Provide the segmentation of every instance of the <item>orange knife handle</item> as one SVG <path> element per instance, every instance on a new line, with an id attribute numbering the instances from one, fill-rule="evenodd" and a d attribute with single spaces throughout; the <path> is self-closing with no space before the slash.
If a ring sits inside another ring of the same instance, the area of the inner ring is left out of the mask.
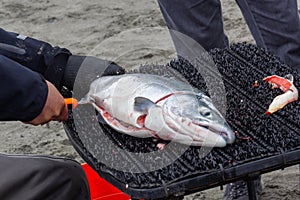
<path id="1" fill-rule="evenodd" d="M 74 98 L 65 98 L 64 100 L 66 105 L 69 106 L 67 105 L 72 105 L 72 107 L 73 109 L 77 107 L 78 105 L 78 100 L 77 100 Z"/>

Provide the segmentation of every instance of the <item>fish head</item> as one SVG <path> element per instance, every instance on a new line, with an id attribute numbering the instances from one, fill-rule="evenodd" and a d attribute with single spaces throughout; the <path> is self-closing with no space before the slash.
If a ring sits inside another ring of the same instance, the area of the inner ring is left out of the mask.
<path id="1" fill-rule="evenodd" d="M 209 137 L 208 139 L 219 141 L 219 143 L 214 146 L 224 146 L 227 144 L 232 144 L 235 140 L 235 135 L 234 133 L 222 115 L 219 111 L 214 105 L 211 99 L 207 96 L 201 93 L 187 92 L 179 92 L 173 94 L 172 98 L 168 98 L 163 105 L 166 110 L 171 114 L 173 118 L 180 118 L 181 121 L 187 121 L 193 124 L 194 127 L 199 127 L 199 133 L 202 129 Z"/>

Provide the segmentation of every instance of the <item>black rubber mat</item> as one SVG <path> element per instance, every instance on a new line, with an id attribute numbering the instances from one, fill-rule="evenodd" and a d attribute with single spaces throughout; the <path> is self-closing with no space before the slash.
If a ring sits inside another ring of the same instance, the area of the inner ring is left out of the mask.
<path id="1" fill-rule="evenodd" d="M 227 182 L 246 177 L 251 173 L 263 173 L 295 164 L 300 163 L 300 101 L 292 102 L 281 110 L 271 115 L 264 114 L 272 100 L 283 92 L 278 89 L 272 90 L 269 84 L 263 81 L 264 77 L 275 74 L 281 76 L 293 74 L 295 86 L 300 90 L 300 76 L 267 52 L 253 45 L 252 44 L 233 44 L 229 49 L 216 49 L 210 52 L 213 59 L 217 66 L 219 73 L 207 68 L 213 76 L 221 76 L 226 92 L 226 119 L 236 134 L 236 142 L 223 148 L 215 148 L 205 157 L 198 156 L 204 151 L 202 147 L 189 147 L 186 151 L 186 146 L 178 144 L 176 148 L 181 148 L 185 150 L 181 156 L 169 165 L 160 169 L 144 173 L 136 173 L 135 166 L 145 167 L 148 162 L 143 162 L 144 166 L 139 166 L 138 162 L 132 161 L 132 171 L 122 172 L 102 163 L 100 158 L 105 158 L 114 163 L 114 150 L 109 147 L 102 147 L 104 137 L 100 138 L 92 131 L 93 127 L 78 130 L 78 121 L 75 126 L 73 118 L 82 119 L 82 126 L 87 122 L 80 116 L 76 116 L 70 109 L 70 118 L 65 124 L 66 131 L 76 149 L 87 162 L 104 178 L 134 198 L 154 199 L 191 193 L 203 189 L 227 183 Z M 158 150 L 157 144 L 163 141 L 148 139 L 141 139 L 118 133 L 106 125 L 98 124 L 104 131 L 106 138 L 123 150 L 136 153 L 153 152 Z M 139 72 L 160 74 L 160 70 L 164 71 L 164 67 L 172 68 L 179 72 L 195 87 L 210 95 L 204 80 L 200 72 L 194 69 L 190 63 L 183 59 L 172 61 L 165 66 L 142 66 Z M 149 156 L 148 160 L 170 159 L 166 156 L 160 158 Z M 167 155 L 172 156 L 172 148 Z M 215 82 L 216 88 L 219 83 Z M 102 148 L 107 148 L 104 152 Z"/>

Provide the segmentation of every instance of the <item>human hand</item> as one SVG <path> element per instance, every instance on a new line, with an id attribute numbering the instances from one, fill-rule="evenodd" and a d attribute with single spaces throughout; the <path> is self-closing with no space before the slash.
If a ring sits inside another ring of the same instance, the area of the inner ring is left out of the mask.
<path id="1" fill-rule="evenodd" d="M 42 125 L 52 120 L 59 121 L 64 121 L 68 119 L 68 110 L 66 105 L 65 104 L 64 99 L 62 96 L 53 84 L 47 81 L 46 81 L 48 88 L 48 93 L 46 102 L 42 111 L 36 118 L 31 121 L 27 122 L 26 123 L 34 125 Z"/>
<path id="2" fill-rule="evenodd" d="M 71 55 L 68 60 L 62 81 L 61 85 L 64 86 L 70 90 L 73 90 L 73 86 L 75 82 L 75 78 L 80 79 L 80 85 L 86 84 L 89 89 L 89 84 L 95 79 L 100 76 L 115 75 L 125 74 L 125 70 L 122 67 L 111 61 L 104 60 L 91 56 L 83 56 Z M 81 71 L 79 77 L 78 76 L 79 69 Z"/>
<path id="3" fill-rule="evenodd" d="M 85 95 L 89 91 L 90 85 L 93 81 L 101 76 L 116 75 L 124 74 L 126 72 L 122 67 L 111 61 L 101 59 L 91 56 L 83 56 L 73 55 L 69 57 L 61 84 L 61 89 L 60 91 L 65 98 L 69 98 L 75 95 L 79 99 Z"/>

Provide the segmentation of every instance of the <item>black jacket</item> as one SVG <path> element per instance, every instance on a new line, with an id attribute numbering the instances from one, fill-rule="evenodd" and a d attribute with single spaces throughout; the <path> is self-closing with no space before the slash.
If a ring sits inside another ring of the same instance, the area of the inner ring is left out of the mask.
<path id="1" fill-rule="evenodd" d="M 46 101 L 48 91 L 45 79 L 49 80 L 51 82 L 59 89 L 64 70 L 70 53 L 67 49 L 57 47 L 53 47 L 49 44 L 45 42 L 14 33 L 8 32 L 0 28 L 0 120 L 14 120 L 29 121 L 33 119 L 41 112 Z"/>

